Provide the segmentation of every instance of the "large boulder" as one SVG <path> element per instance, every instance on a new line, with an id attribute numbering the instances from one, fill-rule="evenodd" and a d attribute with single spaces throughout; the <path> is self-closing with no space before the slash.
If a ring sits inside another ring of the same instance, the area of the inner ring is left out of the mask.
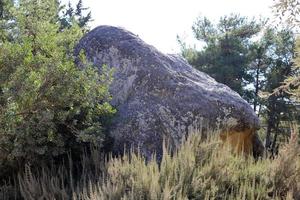
<path id="1" fill-rule="evenodd" d="M 208 75 L 193 68 L 180 56 L 160 53 L 156 48 L 145 43 L 136 35 L 124 29 L 110 26 L 99 26 L 88 33 L 81 39 L 75 50 L 77 56 L 81 50 L 84 50 L 88 59 L 94 63 L 100 69 L 105 64 L 115 69 L 114 79 L 109 89 L 113 97 L 111 104 L 117 108 L 118 113 L 113 122 L 111 134 L 114 139 L 113 149 L 121 153 L 125 146 L 137 146 L 148 159 L 154 151 L 161 156 L 163 138 L 168 138 L 172 145 L 177 146 L 190 130 L 199 129 L 206 134 L 218 129 L 222 140 L 227 141 L 240 151 L 251 152 L 254 144 L 254 151 L 261 144 L 254 133 L 259 127 L 259 120 L 250 105 L 235 92 L 228 87 L 217 82 Z"/>

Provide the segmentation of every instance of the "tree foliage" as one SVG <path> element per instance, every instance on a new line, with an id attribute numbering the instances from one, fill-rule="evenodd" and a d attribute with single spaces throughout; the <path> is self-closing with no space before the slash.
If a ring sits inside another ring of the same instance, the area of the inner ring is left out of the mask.
<path id="1" fill-rule="evenodd" d="M 285 23 L 289 26 L 293 28 L 297 31 L 299 31 L 300 19 L 300 2 L 296 0 L 277 0 L 274 5 L 273 8 L 275 12 L 275 17 L 279 18 L 281 22 Z M 294 61 L 292 69 L 292 75 L 287 78 L 282 86 L 278 88 L 276 92 L 279 93 L 288 91 L 289 92 L 293 95 L 294 99 L 295 100 L 299 102 L 300 98 L 300 64 L 300 41 L 299 34 L 297 38 L 296 37 L 295 56 Z"/>
<path id="2" fill-rule="evenodd" d="M 64 31 L 60 31 L 61 24 L 57 23 L 58 19 L 59 5 L 55 0 L 40 1 L 36 0 L 21 0 L 18 7 L 11 8 L 12 19 L 16 33 L 13 40 L 4 40 L 0 45 L 0 160 L 0 176 L 4 173 L 3 166 L 11 166 L 16 167 L 26 162 L 36 163 L 42 160 L 64 154 L 70 151 L 76 151 L 89 144 L 101 145 L 106 136 L 106 125 L 110 117 L 115 111 L 108 102 L 110 98 L 108 87 L 111 81 L 112 71 L 104 66 L 101 74 L 86 62 L 86 68 L 80 69 L 74 64 L 73 51 L 74 46 L 82 35 L 82 29 L 76 24 L 64 29 Z M 84 63 L 84 55 L 80 54 Z M 10 32 L 10 28 L 3 31 Z"/>
<path id="3" fill-rule="evenodd" d="M 85 12 L 88 8 L 83 7 L 82 0 L 79 0 L 77 4 L 75 9 L 74 9 L 69 1 L 68 5 L 66 9 L 63 5 L 60 9 L 62 10 L 62 14 L 59 19 L 60 21 L 61 26 L 60 29 L 63 29 L 68 28 L 74 25 L 75 24 L 79 26 L 81 28 L 86 31 L 88 28 L 88 24 L 91 20 L 91 12 L 89 12 L 86 14 L 84 14 L 84 10 Z"/>
<path id="4" fill-rule="evenodd" d="M 300 21 L 300 2 L 297 0 L 275 0 L 273 7 L 273 10 L 277 19 L 278 17 L 280 21 L 284 21 L 288 23 L 290 25 L 295 26 L 299 25 Z"/>
<path id="5" fill-rule="evenodd" d="M 192 28 L 195 35 L 196 39 L 204 43 L 203 50 L 192 53 L 193 51 L 189 52 L 194 56 L 189 56 L 186 51 L 183 53 L 191 64 L 201 71 L 206 72 L 218 81 L 225 84 L 245 98 L 248 97 L 247 91 L 242 88 L 251 81 L 252 77 L 247 73 L 249 61 L 249 57 L 250 39 L 258 33 L 260 29 L 260 24 L 253 20 L 250 20 L 245 17 L 233 14 L 232 15 L 221 17 L 218 23 L 214 24 L 208 19 L 204 17 L 201 17 L 197 19 Z"/>
<path id="6" fill-rule="evenodd" d="M 293 32 L 287 29 L 279 31 L 273 31 L 273 35 L 272 44 L 268 50 L 268 55 L 271 61 L 268 66 L 267 71 L 265 75 L 265 85 L 263 91 L 269 94 L 265 101 L 264 105 L 266 108 L 264 112 L 266 119 L 267 126 L 266 139 L 266 147 L 270 148 L 274 152 L 278 148 L 276 147 L 278 138 L 280 133 L 283 135 L 284 131 L 280 129 L 280 123 L 283 121 L 291 121 L 295 119 L 294 111 L 295 109 L 293 103 L 290 98 L 290 94 L 286 92 L 274 93 L 277 88 L 280 87 L 286 78 L 291 75 L 292 70 L 295 47 L 295 38 Z M 273 136 L 270 136 L 272 132 Z"/>
<path id="7" fill-rule="evenodd" d="M 11 39 L 13 23 L 14 22 L 8 20 L 12 18 L 12 16 L 10 9 L 11 9 L 13 5 L 13 1 L 11 0 L 1 0 L 0 3 L 0 45 L 2 41 L 6 39 Z M 9 29 L 10 29 L 10 32 L 6 31 Z"/>
<path id="8" fill-rule="evenodd" d="M 253 108 L 255 112 L 259 115 L 262 108 L 263 103 L 263 98 L 260 97 L 260 93 L 264 90 L 267 83 L 266 80 L 266 75 L 268 71 L 269 67 L 272 62 L 272 58 L 270 53 L 269 52 L 269 51 L 273 44 L 274 36 L 274 30 L 271 28 L 267 28 L 262 35 L 261 38 L 253 42 L 249 50 L 250 55 L 249 60 L 250 58 L 249 73 L 253 78 L 252 82 L 254 90 L 250 90 L 251 103 L 253 104 Z"/>

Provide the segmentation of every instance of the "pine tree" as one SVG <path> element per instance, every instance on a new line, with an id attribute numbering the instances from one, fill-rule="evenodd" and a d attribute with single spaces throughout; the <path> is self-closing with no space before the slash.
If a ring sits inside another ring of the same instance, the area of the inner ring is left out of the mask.
<path id="1" fill-rule="evenodd" d="M 254 89 L 249 91 L 250 99 L 253 101 L 249 101 L 253 106 L 254 111 L 260 116 L 262 110 L 264 105 L 264 99 L 260 97 L 260 93 L 265 90 L 266 84 L 267 84 L 266 79 L 267 74 L 272 63 L 272 57 L 270 54 L 270 49 L 272 49 L 274 45 L 274 38 L 276 33 L 274 31 L 271 27 L 267 27 L 263 33 L 262 37 L 252 43 L 249 50 L 250 58 L 251 61 L 249 67 L 249 73 L 253 78 L 252 84 Z"/>
<path id="2" fill-rule="evenodd" d="M 183 54 L 193 66 L 201 71 L 206 72 L 218 81 L 225 84 L 245 98 L 249 100 L 249 96 L 244 88 L 244 86 L 251 82 L 252 78 L 248 73 L 248 66 L 250 62 L 248 53 L 250 48 L 249 41 L 260 29 L 260 25 L 253 20 L 248 20 L 247 18 L 232 14 L 232 15 L 220 18 L 219 23 L 215 25 L 210 22 L 207 18 L 198 18 L 194 24 L 193 29 L 196 39 L 204 43 L 204 48 L 200 51 L 194 50 L 189 53 L 183 52 Z"/>
<path id="3" fill-rule="evenodd" d="M 294 120 L 294 116 L 293 112 L 295 109 L 290 99 L 290 94 L 283 91 L 279 93 L 274 91 L 279 87 L 280 87 L 286 78 L 291 75 L 294 55 L 295 47 L 295 39 L 294 35 L 289 29 L 284 29 L 280 31 L 274 31 L 274 36 L 271 47 L 268 51 L 269 56 L 271 61 L 268 67 L 266 76 L 265 85 L 264 91 L 270 94 L 266 99 L 265 106 L 266 106 L 265 113 L 267 126 L 266 137 L 266 147 L 269 148 L 274 154 L 276 151 L 279 136 L 284 134 L 284 130 L 280 130 L 280 126 L 282 121 L 290 121 Z"/>

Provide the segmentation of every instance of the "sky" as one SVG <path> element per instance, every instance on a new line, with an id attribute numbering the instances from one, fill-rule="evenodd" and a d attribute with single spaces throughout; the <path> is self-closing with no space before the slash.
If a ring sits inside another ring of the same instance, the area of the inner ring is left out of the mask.
<path id="1" fill-rule="evenodd" d="M 178 53 L 180 50 L 176 37 L 178 35 L 182 38 L 189 44 L 193 45 L 195 42 L 191 28 L 198 15 L 205 16 L 214 21 L 225 15 L 232 13 L 238 13 L 243 16 L 254 17 L 270 17 L 273 0 L 83 0 L 83 5 L 89 8 L 92 13 L 93 22 L 91 24 L 91 28 L 101 25 L 109 25 L 122 27 L 136 34 L 147 43 L 152 45 L 164 53 Z M 78 2 L 78 0 L 70 0 L 74 4 Z M 62 0 L 63 4 L 69 1 L 69 0 Z"/>

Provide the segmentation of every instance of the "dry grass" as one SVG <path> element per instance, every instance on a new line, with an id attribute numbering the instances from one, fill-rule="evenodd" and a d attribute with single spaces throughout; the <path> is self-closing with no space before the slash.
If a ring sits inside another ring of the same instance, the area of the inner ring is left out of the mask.
<path id="1" fill-rule="evenodd" d="M 25 172 L 18 174 L 18 185 L 14 187 L 9 185 L 1 188 L 0 194 L 2 190 L 19 191 L 19 195 L 25 199 L 45 199 L 106 200 L 147 199 L 151 200 L 184 199 L 240 199 L 254 200 L 263 199 L 300 199 L 300 149 L 297 139 L 297 133 L 295 129 L 289 142 L 281 148 L 278 156 L 274 159 L 264 158 L 256 161 L 251 158 L 232 154 L 228 148 L 220 143 L 216 137 L 209 138 L 204 141 L 199 134 L 192 134 L 184 141 L 179 149 L 171 156 L 165 144 L 163 159 L 160 164 L 154 160 L 146 162 L 142 156 L 133 152 L 118 158 L 110 157 L 107 162 L 94 148 L 91 155 L 86 154 L 82 156 L 81 162 L 74 164 L 71 158 L 68 163 L 59 167 L 44 167 L 38 170 L 34 170 L 30 167 L 26 167 Z"/>

